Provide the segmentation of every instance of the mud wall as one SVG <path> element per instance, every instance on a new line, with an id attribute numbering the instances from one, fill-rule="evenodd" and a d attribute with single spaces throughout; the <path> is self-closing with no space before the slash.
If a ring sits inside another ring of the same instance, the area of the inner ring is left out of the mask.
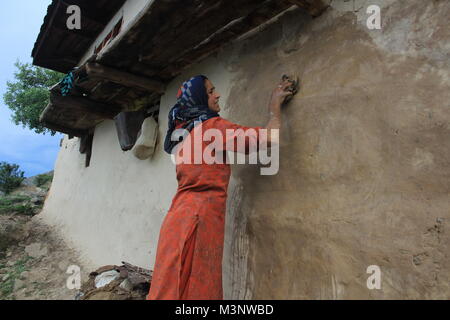
<path id="1" fill-rule="evenodd" d="M 240 182 L 240 193 L 231 195 L 241 200 L 239 208 L 233 214 L 234 224 L 230 255 L 225 263 L 246 271 L 228 273 L 231 297 L 262 299 L 334 299 L 450 298 L 449 282 L 450 156 L 450 29 L 448 25 L 450 1 L 370 1 L 381 6 L 382 30 L 369 30 L 366 25 L 368 1 L 332 1 L 332 8 L 319 18 L 311 20 L 296 9 L 284 15 L 276 23 L 235 47 L 237 59 L 228 66 L 236 73 L 227 104 L 230 119 L 257 126 L 265 121 L 265 108 L 273 79 L 284 70 L 298 73 L 303 83 L 302 91 L 283 112 L 279 173 L 275 176 L 262 176 L 253 168 L 234 169 L 234 178 Z M 381 273 L 381 289 L 368 290 L 366 282 L 371 274 L 365 272 L 370 265 L 379 266 Z"/>

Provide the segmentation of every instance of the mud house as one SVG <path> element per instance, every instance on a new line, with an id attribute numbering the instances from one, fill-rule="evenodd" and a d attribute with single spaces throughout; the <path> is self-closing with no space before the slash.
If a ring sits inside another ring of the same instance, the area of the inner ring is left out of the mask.
<path id="1" fill-rule="evenodd" d="M 281 299 L 450 298 L 449 222 L 450 216 L 450 81 L 450 30 L 448 26 L 450 1 L 269 0 L 209 1 L 124 0 L 108 1 L 56 0 L 50 5 L 32 54 L 36 65 L 70 74 L 74 84 L 63 96 L 62 83 L 51 88 L 51 101 L 40 117 L 47 127 L 65 134 L 55 166 L 54 181 L 40 217 L 60 231 L 93 267 L 125 261 L 152 269 L 160 226 L 176 190 L 175 167 L 161 145 L 167 128 L 167 116 L 182 81 L 198 73 L 207 74 L 222 94 L 222 117 L 250 127 L 265 125 L 267 104 L 273 85 L 283 72 L 296 72 L 302 80 L 302 89 L 283 114 L 279 173 L 273 176 L 261 176 L 256 166 L 235 164 L 229 190 L 226 226 L 226 243 L 223 263 L 225 299 Z M 81 11 L 81 29 L 67 29 L 67 5 L 78 5 Z M 379 6 L 381 14 L 381 29 L 367 28 L 368 5 Z M 368 270 L 379 270 L 381 288 L 367 286 Z M 140 144 L 149 147 L 138 151 Z"/>

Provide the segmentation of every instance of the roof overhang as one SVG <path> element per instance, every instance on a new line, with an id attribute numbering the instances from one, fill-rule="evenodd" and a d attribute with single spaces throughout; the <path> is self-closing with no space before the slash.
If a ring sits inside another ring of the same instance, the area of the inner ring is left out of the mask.
<path id="1" fill-rule="evenodd" d="M 71 135 L 80 136 L 105 119 L 113 119 L 119 112 L 137 110 L 146 106 L 150 106 L 158 101 L 167 84 L 187 67 L 216 51 L 225 44 L 266 22 L 295 4 L 305 9 L 313 16 L 317 16 L 328 7 L 329 0 L 203 0 L 164 1 L 156 0 L 150 2 L 138 15 L 129 27 L 100 52 L 89 59 L 75 72 L 75 87 L 67 97 L 61 97 L 59 85 L 55 85 L 51 90 L 51 102 L 41 115 L 41 121 L 48 127 Z M 55 70 L 67 71 L 75 65 L 65 61 L 72 55 L 73 51 L 67 47 L 58 53 L 58 64 L 42 64 L 43 53 L 39 53 L 39 42 L 57 43 L 53 35 L 42 35 L 42 30 L 34 49 L 35 64 L 48 67 Z M 53 18 L 46 17 L 47 29 L 55 28 L 61 21 L 60 17 Z M 67 16 L 56 8 L 48 14 Z M 46 48 L 48 56 L 55 48 L 50 46 Z M 81 55 L 86 53 L 79 49 L 76 54 Z"/>
<path id="2" fill-rule="evenodd" d="M 33 62 L 34 65 L 61 72 L 66 73 L 76 66 L 86 51 L 96 39 L 116 12 L 122 7 L 126 0 L 55 0 L 48 6 L 47 13 L 32 52 Z M 81 9 L 82 17 L 80 30 L 69 30 L 66 25 L 69 15 L 66 9 L 71 5 L 78 5 Z"/>

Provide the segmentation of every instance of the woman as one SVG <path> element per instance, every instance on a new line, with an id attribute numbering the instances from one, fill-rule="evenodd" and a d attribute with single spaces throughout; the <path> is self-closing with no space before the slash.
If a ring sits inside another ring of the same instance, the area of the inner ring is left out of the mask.
<path id="1" fill-rule="evenodd" d="M 222 300 L 222 262 L 227 191 L 230 175 L 230 165 L 226 163 L 204 164 L 177 163 L 176 169 L 178 184 L 178 189 L 161 227 L 153 275 L 147 300 Z M 219 102 L 220 96 L 209 79 L 201 75 L 193 78 L 183 84 L 177 95 L 178 101 L 169 113 L 169 127 L 165 141 L 165 151 L 171 154 L 175 147 L 178 152 L 188 140 L 189 136 L 185 136 L 182 142 L 172 141 L 172 133 L 177 129 L 184 128 L 189 135 L 200 133 L 212 128 L 219 130 L 225 138 L 227 129 L 241 129 L 245 131 L 252 128 L 238 125 L 221 118 L 218 113 L 220 109 Z M 281 129 L 281 107 L 287 97 L 292 96 L 292 81 L 285 77 L 273 92 L 269 106 L 270 118 L 266 129 Z M 246 144 L 258 144 L 260 127 L 254 127 L 255 131 L 247 137 Z M 216 152 L 223 152 L 237 147 L 234 140 L 230 145 L 224 138 L 222 151 L 216 148 Z M 271 141 L 278 141 L 277 132 L 271 135 L 268 130 L 267 144 L 270 146 Z M 201 140 L 202 152 L 209 143 Z M 227 139 L 237 139 L 238 134 Z"/>

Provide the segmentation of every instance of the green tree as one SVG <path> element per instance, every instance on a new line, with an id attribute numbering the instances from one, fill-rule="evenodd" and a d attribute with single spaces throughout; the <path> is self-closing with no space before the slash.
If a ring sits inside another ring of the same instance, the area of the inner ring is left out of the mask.
<path id="1" fill-rule="evenodd" d="M 25 179 L 23 171 L 19 171 L 19 165 L 15 164 L 10 164 L 6 162 L 0 162 L 0 190 L 6 194 L 8 194 L 15 189 L 19 187 L 24 179 Z"/>
<path id="2" fill-rule="evenodd" d="M 7 81 L 7 90 L 4 96 L 4 102 L 13 112 L 11 120 L 17 125 L 22 124 L 23 128 L 27 127 L 39 134 L 43 133 L 50 132 L 53 137 L 57 132 L 44 127 L 39 121 L 39 117 L 49 102 L 50 93 L 48 89 L 55 84 L 61 81 L 64 75 L 54 71 L 43 68 L 37 67 L 27 63 L 23 64 L 18 60 L 15 64 L 17 69 L 14 75 L 16 80 L 13 82 Z"/>
<path id="3" fill-rule="evenodd" d="M 47 183 L 47 182 L 52 181 L 53 177 L 53 175 L 51 174 L 40 174 L 35 177 L 34 180 L 37 186 L 40 187 Z"/>

